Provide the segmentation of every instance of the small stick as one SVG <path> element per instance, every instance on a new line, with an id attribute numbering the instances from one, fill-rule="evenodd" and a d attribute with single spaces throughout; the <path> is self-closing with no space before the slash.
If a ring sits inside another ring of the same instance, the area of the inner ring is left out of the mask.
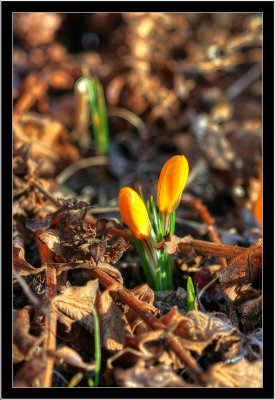
<path id="1" fill-rule="evenodd" d="M 181 252 L 190 252 L 191 248 L 195 250 L 197 254 L 201 255 L 210 256 L 222 257 L 230 259 L 247 251 L 247 248 L 236 246 L 228 245 L 213 243 L 205 241 L 197 240 L 186 237 L 182 242 L 178 243 L 178 247 Z"/>
<path id="2" fill-rule="evenodd" d="M 197 211 L 199 212 L 201 218 L 205 224 L 209 235 L 212 241 L 213 242 L 217 244 L 221 244 L 220 238 L 218 233 L 214 225 L 214 221 L 210 215 L 208 210 L 206 206 L 202 203 L 201 199 L 192 199 L 187 201 L 187 204 Z M 227 263 L 225 258 L 221 257 L 219 257 L 219 262 L 221 266 L 222 269 L 225 269 L 227 267 Z"/>
<path id="3" fill-rule="evenodd" d="M 61 205 L 57 198 L 55 197 L 49 192 L 45 189 L 43 187 L 39 182 L 32 178 L 29 180 L 29 184 L 34 186 L 42 193 L 51 201 L 55 204 L 57 208 L 61 208 Z"/>
<path id="4" fill-rule="evenodd" d="M 45 322 L 46 334 L 45 339 L 43 344 L 43 348 L 46 352 L 51 351 L 55 351 L 56 347 L 57 319 L 56 313 L 52 303 L 53 298 L 57 295 L 57 287 L 56 268 L 52 265 L 53 261 L 53 254 L 49 248 L 42 242 L 39 236 L 43 231 L 39 230 L 35 232 L 36 241 L 38 246 L 42 264 L 46 266 L 45 272 L 46 276 L 46 288 L 45 301 L 49 306 L 49 314 L 45 318 Z M 52 383 L 52 378 L 54 367 L 54 359 L 48 356 L 47 361 L 47 365 L 45 373 L 41 381 L 41 387 L 51 387 Z"/>
<path id="5" fill-rule="evenodd" d="M 149 312 L 145 306 L 138 300 L 128 292 L 129 291 L 119 284 L 112 278 L 99 268 L 92 268 L 91 273 L 94 277 L 98 278 L 100 282 L 104 287 L 117 286 L 117 293 L 121 301 L 122 301 L 128 305 L 151 327 L 155 330 L 164 330 L 165 339 L 167 340 L 168 345 L 177 355 L 186 366 L 190 374 L 197 384 L 206 385 L 206 377 L 203 371 L 194 358 L 183 349 L 174 336 L 169 332 L 165 331 L 165 326 L 161 323 L 158 320 L 153 314 Z"/>

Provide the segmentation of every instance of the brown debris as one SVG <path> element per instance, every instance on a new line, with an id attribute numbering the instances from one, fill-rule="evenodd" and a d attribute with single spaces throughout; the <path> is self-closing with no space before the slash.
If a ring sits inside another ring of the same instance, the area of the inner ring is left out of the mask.
<path id="1" fill-rule="evenodd" d="M 30 333 L 31 327 L 31 321 L 34 315 L 34 311 L 31 306 L 27 306 L 22 309 L 14 311 L 13 314 L 13 356 L 15 356 L 14 362 L 19 362 L 25 359 L 31 359 L 35 354 L 40 352 L 39 346 L 43 340 L 44 336 L 43 331 L 40 327 L 40 334 L 34 335 Z"/>
<path id="2" fill-rule="evenodd" d="M 54 352 L 48 352 L 48 355 L 55 358 L 56 360 L 57 365 L 64 364 L 65 364 L 65 368 L 68 365 L 73 367 L 74 368 L 86 371 L 93 371 L 95 368 L 95 363 L 85 363 L 76 351 L 67 346 L 63 346 Z"/>
<path id="3" fill-rule="evenodd" d="M 34 356 L 30 361 L 26 362 L 16 375 L 13 382 L 13 387 L 38 387 L 36 386 L 42 387 L 41 383 L 44 378 L 47 366 L 47 358 L 46 354 L 43 350 L 39 355 Z"/>
<path id="4" fill-rule="evenodd" d="M 210 367 L 208 372 L 209 376 L 209 380 L 208 387 L 240 387 L 244 388 L 263 387 L 262 362 L 261 360 L 250 362 L 246 360 L 242 360 L 228 365 L 224 365 L 224 363 L 217 363 Z"/>

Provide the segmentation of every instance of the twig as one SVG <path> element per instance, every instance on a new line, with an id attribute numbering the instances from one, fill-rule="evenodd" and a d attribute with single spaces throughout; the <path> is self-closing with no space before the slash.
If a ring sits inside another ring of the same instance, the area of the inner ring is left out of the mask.
<path id="1" fill-rule="evenodd" d="M 262 67 L 260 63 L 257 63 L 244 74 L 241 78 L 236 81 L 229 87 L 227 89 L 225 93 L 230 100 L 234 99 L 235 98 L 239 95 L 248 87 L 261 76 L 262 72 Z"/>
<path id="2" fill-rule="evenodd" d="M 126 109 L 115 107 L 109 107 L 108 106 L 107 111 L 108 116 L 115 117 L 120 117 L 126 120 L 136 127 L 140 136 L 140 138 L 144 139 L 144 138 L 148 137 L 148 131 L 144 122 L 137 115 Z"/>
<path id="3" fill-rule="evenodd" d="M 55 310 L 52 304 L 52 300 L 57 294 L 57 288 L 56 269 L 50 264 L 54 262 L 53 258 L 53 254 L 49 248 L 42 242 L 39 236 L 42 232 L 42 229 L 35 232 L 36 241 L 38 246 L 41 259 L 42 265 L 45 265 L 46 283 L 46 288 L 45 301 L 49 306 L 49 314 L 45 318 L 45 326 L 46 334 L 45 339 L 43 344 L 43 348 L 46 352 L 51 351 L 55 351 L 56 347 L 57 319 Z M 51 387 L 52 383 L 52 378 L 54 367 L 54 359 L 48 356 L 47 360 L 47 364 L 45 373 L 41 381 L 41 387 Z"/>
<path id="4" fill-rule="evenodd" d="M 195 250 L 197 254 L 201 255 L 210 256 L 222 257 L 230 259 L 239 255 L 247 251 L 249 249 L 238 246 L 234 246 L 214 243 L 209 242 L 205 241 L 197 240 L 188 237 L 183 241 L 177 244 L 180 251 L 185 252 L 190 252 L 191 248 Z"/>
<path id="5" fill-rule="evenodd" d="M 60 202 L 49 192 L 45 189 L 43 187 L 38 181 L 32 178 L 29 180 L 29 184 L 34 186 L 42 193 L 51 201 L 55 204 L 57 208 L 60 208 L 61 206 Z"/>
<path id="6" fill-rule="evenodd" d="M 195 382 L 202 385 L 206 385 L 206 377 L 203 371 L 194 358 L 183 349 L 177 341 L 175 336 L 170 332 L 165 331 L 165 326 L 161 323 L 158 320 L 153 314 L 149 312 L 145 306 L 138 300 L 128 292 L 129 291 L 119 284 L 112 278 L 99 268 L 95 268 L 91 270 L 91 274 L 100 281 L 101 284 L 105 287 L 109 287 L 113 286 L 113 288 L 118 287 L 116 292 L 121 300 L 132 308 L 149 326 L 155 330 L 163 330 L 167 344 L 177 355 L 186 366 L 191 376 Z"/>
<path id="7" fill-rule="evenodd" d="M 90 211 L 91 214 L 104 213 L 120 212 L 118 206 L 113 206 L 115 207 L 100 207 L 92 208 Z"/>
<path id="8" fill-rule="evenodd" d="M 209 235 L 212 241 L 217 244 L 221 244 L 220 238 L 218 233 L 214 225 L 214 221 L 210 215 L 208 209 L 202 202 L 200 198 L 196 199 L 187 200 L 187 204 L 197 211 L 199 212 L 201 218 L 205 224 Z M 222 270 L 223 269 L 227 267 L 227 263 L 225 258 L 221 257 L 219 257 L 219 262 L 221 266 Z"/>
<path id="9" fill-rule="evenodd" d="M 79 170 L 85 168 L 93 166 L 97 166 L 108 165 L 108 158 L 104 156 L 98 156 L 96 157 L 88 157 L 80 160 L 71 165 L 62 171 L 56 178 L 56 179 L 59 184 L 64 184 L 65 180 L 66 181 L 74 174 Z"/>

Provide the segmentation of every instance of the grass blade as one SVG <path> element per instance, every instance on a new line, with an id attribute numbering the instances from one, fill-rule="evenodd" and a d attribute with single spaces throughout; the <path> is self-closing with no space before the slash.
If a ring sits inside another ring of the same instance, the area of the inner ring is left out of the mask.
<path id="1" fill-rule="evenodd" d="M 94 386 L 98 386 L 101 366 L 101 359 L 100 338 L 100 330 L 99 321 L 96 309 L 92 302 L 91 301 L 89 297 L 88 300 L 91 307 L 93 315 L 94 327 L 94 331 L 95 351 L 95 362 L 96 364 L 95 371 Z"/>

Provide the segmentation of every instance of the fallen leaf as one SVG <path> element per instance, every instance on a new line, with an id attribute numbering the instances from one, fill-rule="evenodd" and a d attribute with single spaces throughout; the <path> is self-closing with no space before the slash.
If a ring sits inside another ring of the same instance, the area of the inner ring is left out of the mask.
<path id="1" fill-rule="evenodd" d="M 125 338 L 128 336 L 132 336 L 132 332 L 129 324 L 124 314 L 124 311 L 115 302 L 112 297 L 110 293 L 112 286 L 103 292 L 98 298 L 96 305 L 97 310 L 100 323 L 100 329 L 102 344 L 106 349 L 112 351 L 116 350 L 120 350 L 124 347 Z"/>
<path id="2" fill-rule="evenodd" d="M 96 298 L 99 294 L 99 289 L 98 280 L 96 279 L 87 282 L 85 286 L 77 287 L 78 286 L 73 286 L 65 289 L 63 293 L 59 295 L 54 298 L 52 303 L 56 310 L 59 320 L 64 323 L 64 314 L 73 322 L 76 321 L 91 333 L 93 334 L 94 330 L 94 326 L 92 310 L 90 302 L 95 305 Z M 69 325 L 65 323 L 67 326 Z"/>
<path id="3" fill-rule="evenodd" d="M 30 357 L 35 351 L 43 340 L 44 336 L 42 329 L 40 335 L 36 336 L 32 334 L 30 334 L 32 313 L 33 313 L 33 308 L 30 306 L 25 306 L 23 309 L 14 311 L 13 314 L 13 341 L 14 349 L 17 355 L 22 354 L 23 358 Z"/>
<path id="4" fill-rule="evenodd" d="M 32 274 L 38 274 L 42 272 L 45 268 L 44 266 L 40 268 L 35 268 L 31 265 L 25 260 L 25 251 L 23 242 L 22 238 L 18 237 L 16 237 L 13 241 L 13 267 L 20 275 L 25 276 Z"/>
<path id="5" fill-rule="evenodd" d="M 159 316 L 159 310 L 153 305 L 155 297 L 154 292 L 146 283 L 141 285 L 137 286 L 130 290 L 129 291 L 135 298 L 141 302 L 143 306 L 144 306 L 151 312 L 156 316 Z M 125 316 L 131 327 L 133 333 L 135 333 L 136 328 L 138 327 L 138 332 L 147 331 L 149 326 L 130 308 L 129 306 L 125 307 L 126 313 L 125 311 Z"/>
<path id="6" fill-rule="evenodd" d="M 59 235 L 55 230 L 49 229 L 48 230 L 40 234 L 39 237 L 42 242 L 47 245 L 48 248 L 56 255 L 60 258 L 60 262 L 65 262 L 66 260 L 64 256 L 64 248 L 61 244 Z"/>
<path id="7" fill-rule="evenodd" d="M 107 243 L 105 239 L 104 241 L 99 242 L 98 244 L 90 245 L 89 248 L 91 255 L 93 258 L 95 262 L 96 267 L 103 257 L 106 250 Z"/>

